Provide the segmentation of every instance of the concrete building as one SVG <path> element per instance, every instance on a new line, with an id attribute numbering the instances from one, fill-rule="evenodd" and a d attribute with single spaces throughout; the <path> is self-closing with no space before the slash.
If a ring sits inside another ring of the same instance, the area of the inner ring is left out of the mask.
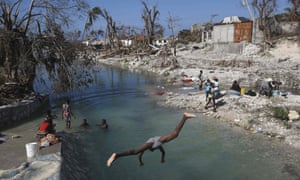
<path id="1" fill-rule="evenodd" d="M 253 22 L 243 17 L 233 16 L 229 17 L 227 17 L 223 19 L 220 23 L 218 23 L 213 26 L 212 39 L 213 43 L 236 43 L 244 41 L 248 42 L 252 42 L 252 38 Z"/>

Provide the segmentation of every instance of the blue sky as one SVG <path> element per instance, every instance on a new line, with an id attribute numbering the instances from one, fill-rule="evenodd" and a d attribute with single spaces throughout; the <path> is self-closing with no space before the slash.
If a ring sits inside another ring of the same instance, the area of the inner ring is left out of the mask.
<path id="1" fill-rule="evenodd" d="M 157 4 L 160 12 L 159 21 L 165 28 L 167 31 L 167 19 L 169 15 L 181 19 L 176 23 L 179 24 L 178 30 L 189 28 L 192 24 L 199 23 L 203 23 L 208 22 L 213 14 L 217 14 L 219 16 L 214 17 L 213 21 L 217 22 L 221 21 L 224 17 L 229 16 L 241 16 L 249 18 L 249 14 L 247 8 L 242 5 L 241 0 L 145 0 L 151 8 L 153 4 Z M 118 24 L 127 25 L 138 27 L 143 27 L 143 23 L 141 17 L 143 7 L 141 1 L 142 0 L 87 0 L 91 7 L 91 8 L 97 6 L 103 9 L 106 9 L 113 18 Z M 283 8 L 287 7 L 287 0 L 278 0 L 278 10 L 282 11 Z M 98 27 L 95 27 L 96 29 L 105 27 L 103 20 Z M 253 0 L 248 0 L 249 3 Z"/>

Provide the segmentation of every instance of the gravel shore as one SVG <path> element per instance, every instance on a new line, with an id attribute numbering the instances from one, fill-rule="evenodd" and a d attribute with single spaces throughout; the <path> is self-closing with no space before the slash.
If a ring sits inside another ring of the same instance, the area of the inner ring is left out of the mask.
<path id="1" fill-rule="evenodd" d="M 204 113 L 206 116 L 230 123 L 231 125 L 238 126 L 246 130 L 246 132 L 259 133 L 269 138 L 276 139 L 295 148 L 300 149 L 300 123 L 299 119 L 300 105 L 300 98 L 299 94 L 290 92 L 289 90 L 299 93 L 300 85 L 299 73 L 300 57 L 300 49 L 294 41 L 285 41 L 278 42 L 277 46 L 266 53 L 260 53 L 259 48 L 251 44 L 247 46 L 242 54 L 233 54 L 211 50 L 210 48 L 198 49 L 193 49 L 197 44 L 186 45 L 177 51 L 176 59 L 178 63 L 177 67 L 171 66 L 161 67 L 162 62 L 171 61 L 172 57 L 167 59 L 158 55 L 138 57 L 129 56 L 120 58 L 95 58 L 100 63 L 127 68 L 132 71 L 144 71 L 154 73 L 167 80 L 164 88 L 162 86 L 164 94 L 160 97 L 159 103 L 163 106 L 169 106 Z M 216 77 L 219 79 L 220 89 L 224 90 L 228 93 L 217 101 L 217 112 L 213 112 L 212 108 L 207 110 L 204 108 L 205 104 L 205 95 L 204 91 L 195 91 L 198 87 L 199 82 L 182 83 L 182 75 L 183 73 L 193 78 L 197 79 L 200 70 L 202 70 L 205 77 L 208 78 Z M 282 82 L 281 89 L 288 89 L 287 96 L 268 97 L 259 95 L 253 96 L 244 95 L 240 96 L 230 94 L 228 90 L 234 80 L 238 80 L 241 87 L 257 91 L 257 84 L 267 78 Z M 288 112 L 295 113 L 296 118 L 288 120 L 284 120 L 274 117 L 274 108 L 278 107 L 284 109 Z M 184 93 L 178 91 L 180 88 L 186 90 Z"/>

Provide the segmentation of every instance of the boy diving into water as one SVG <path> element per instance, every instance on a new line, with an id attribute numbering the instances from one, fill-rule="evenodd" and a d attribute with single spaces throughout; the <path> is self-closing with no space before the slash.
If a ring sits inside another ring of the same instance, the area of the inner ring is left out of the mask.
<path id="1" fill-rule="evenodd" d="M 149 139 L 142 145 L 139 148 L 126 151 L 119 153 L 113 153 L 107 161 L 107 166 L 110 167 L 115 160 L 121 157 L 133 155 L 138 155 L 140 166 L 143 166 L 144 164 L 142 160 L 142 158 L 144 151 L 148 150 L 153 151 L 157 149 L 161 150 L 161 160 L 162 164 L 165 160 L 164 161 L 165 156 L 165 152 L 162 146 L 162 144 L 163 144 L 172 140 L 176 138 L 179 134 L 187 119 L 197 117 L 193 114 L 188 113 L 184 113 L 182 118 L 181 120 L 174 130 L 170 133 L 163 136 L 156 136 Z"/>

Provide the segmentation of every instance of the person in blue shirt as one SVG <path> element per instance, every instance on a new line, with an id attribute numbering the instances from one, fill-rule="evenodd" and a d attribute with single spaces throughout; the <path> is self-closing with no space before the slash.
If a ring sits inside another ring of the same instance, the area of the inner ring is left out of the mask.
<path id="1" fill-rule="evenodd" d="M 208 99 L 208 96 L 210 89 L 212 85 L 212 84 L 208 78 L 205 84 L 205 88 L 206 98 L 206 103 Z"/>
<path id="2" fill-rule="evenodd" d="M 208 105 L 212 102 L 213 107 L 213 111 L 216 112 L 216 101 L 215 103 L 216 96 L 214 87 L 213 86 L 209 88 L 208 95 L 208 100 L 205 106 L 205 109 L 208 109 Z"/>

